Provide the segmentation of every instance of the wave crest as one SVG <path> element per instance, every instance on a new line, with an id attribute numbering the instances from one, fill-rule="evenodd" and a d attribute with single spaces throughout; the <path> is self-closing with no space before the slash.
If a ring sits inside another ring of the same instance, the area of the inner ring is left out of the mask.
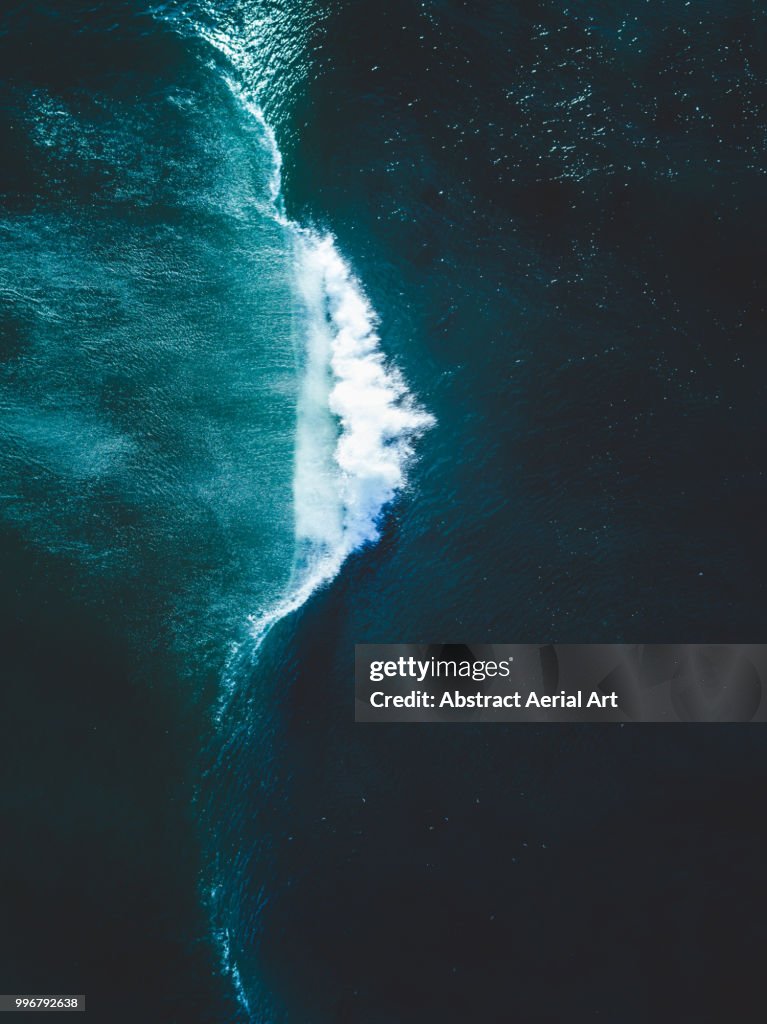
<path id="1" fill-rule="evenodd" d="M 413 456 L 413 441 L 436 421 L 416 403 L 399 371 L 385 360 L 377 330 L 378 318 L 331 234 L 323 234 L 294 222 L 286 216 L 281 177 L 282 157 L 275 134 L 258 100 L 259 90 L 245 83 L 264 83 L 258 67 L 263 26 L 257 18 L 247 44 L 212 21 L 208 24 L 197 22 L 194 29 L 225 57 L 235 74 L 224 74 L 226 83 L 250 122 L 258 127 L 261 142 L 271 162 L 267 203 L 261 208 L 285 229 L 294 242 L 296 292 L 299 300 L 301 384 L 298 403 L 294 476 L 294 497 L 296 558 L 289 591 L 271 608 L 248 618 L 256 648 L 274 623 L 301 606 L 317 588 L 333 579 L 350 553 L 378 540 L 380 519 L 385 508 L 406 484 L 406 470 Z M 226 671 L 227 690 L 231 689 L 234 671 Z"/>
<path id="2" fill-rule="evenodd" d="M 377 329 L 377 317 L 350 268 L 338 250 L 334 237 L 292 224 L 296 237 L 296 280 L 303 307 L 302 334 L 305 347 L 298 410 L 294 480 L 295 535 L 297 555 L 293 586 L 284 600 L 265 614 L 251 619 L 252 633 L 259 641 L 274 623 L 303 604 L 314 590 L 335 577 L 348 555 L 379 538 L 380 519 L 387 505 L 406 484 L 406 470 L 414 455 L 413 441 L 434 423 L 434 418 L 418 406 L 397 369 L 386 364 Z"/>
<path id="3" fill-rule="evenodd" d="M 378 521 L 381 512 L 405 483 L 405 469 L 413 454 L 412 441 L 435 421 L 415 404 L 398 370 L 386 365 L 376 329 L 376 316 L 331 236 L 319 237 L 303 230 L 301 242 L 301 273 L 312 277 L 322 298 L 312 311 L 315 321 L 311 331 L 326 335 L 321 343 L 330 373 L 329 390 L 325 396 L 318 394 L 310 380 L 299 413 L 313 421 L 323 408 L 337 418 L 340 427 L 333 455 L 334 466 L 324 470 L 334 478 L 340 510 L 340 536 L 327 537 L 336 546 L 340 545 L 345 555 L 378 538 Z M 317 468 L 298 444 L 295 473 L 300 486 L 301 476 Z M 319 398 L 321 405 L 317 410 L 307 407 Z M 307 367 L 309 377 L 314 368 Z"/>

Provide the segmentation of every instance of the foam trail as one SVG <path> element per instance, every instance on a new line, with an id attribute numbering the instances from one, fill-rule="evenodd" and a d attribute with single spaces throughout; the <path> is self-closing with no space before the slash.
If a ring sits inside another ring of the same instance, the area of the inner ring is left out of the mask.
<path id="1" fill-rule="evenodd" d="M 360 286 L 337 249 L 334 239 L 295 225 L 297 282 L 306 312 L 303 383 L 299 400 L 294 479 L 294 499 L 297 566 L 291 591 L 272 610 L 251 618 L 252 636 L 260 642 L 274 623 L 304 604 L 313 591 L 336 576 L 348 554 L 378 539 L 380 514 L 406 482 L 405 470 L 413 456 L 412 440 L 433 423 L 433 418 L 416 405 L 397 371 L 386 366 L 376 330 L 376 318 Z"/>
<path id="2" fill-rule="evenodd" d="M 252 51 L 233 34 L 216 26 L 196 23 L 196 31 L 224 56 L 237 75 L 225 77 L 232 94 L 257 125 L 272 163 L 267 212 L 294 237 L 296 291 L 303 305 L 303 376 L 299 398 L 293 492 L 294 498 L 296 553 L 291 585 L 273 607 L 249 616 L 252 657 L 274 624 L 301 607 L 316 590 L 335 578 L 348 555 L 379 538 L 379 521 L 385 508 L 406 484 L 406 470 L 413 457 L 413 442 L 435 419 L 417 405 L 398 370 L 386 363 L 377 331 L 377 317 L 331 234 L 304 227 L 286 217 L 281 179 L 282 157 L 276 138 L 255 93 L 242 85 L 240 80 L 259 80 Z M 241 672 L 242 646 L 237 644 L 224 677 L 224 692 L 231 693 Z"/>
<path id="3" fill-rule="evenodd" d="M 290 586 L 273 605 L 249 616 L 249 639 L 233 646 L 223 677 L 216 718 L 221 726 L 231 698 L 256 659 L 261 644 L 275 624 L 304 605 L 313 593 L 334 579 L 351 553 L 377 540 L 383 510 L 406 485 L 406 473 L 414 455 L 414 440 L 435 422 L 432 416 L 418 406 L 397 369 L 386 363 L 377 329 L 377 318 L 359 283 L 330 233 L 323 234 L 292 221 L 286 215 L 281 179 L 282 155 L 255 91 L 246 89 L 240 82 L 259 80 L 252 53 L 237 37 L 218 28 L 209 20 L 190 24 L 194 31 L 224 55 L 234 74 L 224 76 L 232 93 L 255 126 L 272 165 L 266 184 L 267 200 L 258 206 L 284 228 L 293 243 L 295 287 L 299 308 L 301 381 L 298 398 L 293 486 L 295 553 Z M 215 928 L 224 972 L 230 977 L 240 1004 L 251 1022 L 253 1013 L 234 952 L 229 927 Z M 211 909 L 214 920 L 223 916 L 216 898 Z"/>
<path id="4" fill-rule="evenodd" d="M 293 235 L 296 293 L 302 304 L 303 377 L 299 394 L 293 491 L 296 548 L 291 587 L 273 607 L 249 616 L 252 657 L 274 624 L 301 607 L 316 590 L 332 580 L 351 553 L 378 539 L 381 513 L 406 483 L 406 470 L 414 455 L 413 440 L 434 423 L 433 417 L 417 405 L 397 368 L 387 365 L 380 345 L 376 315 L 331 234 L 304 227 L 286 217 L 281 187 L 282 159 L 275 136 L 256 101 L 234 79 L 226 77 L 231 92 L 258 125 L 272 160 L 269 214 Z M 242 673 L 242 645 L 235 645 L 224 679 L 224 705 Z"/>
<path id="5" fill-rule="evenodd" d="M 292 225 L 296 235 L 297 284 L 305 307 L 305 345 L 303 379 L 299 400 L 294 477 L 296 560 L 293 585 L 283 599 L 265 613 L 250 618 L 252 636 L 259 644 L 276 622 L 302 606 L 315 590 L 334 578 L 349 555 L 379 538 L 379 523 L 383 510 L 406 484 L 406 469 L 413 456 L 413 440 L 434 422 L 432 417 L 417 406 L 398 371 L 386 365 L 377 332 L 375 314 L 330 234 L 322 236 L 311 230 Z"/>

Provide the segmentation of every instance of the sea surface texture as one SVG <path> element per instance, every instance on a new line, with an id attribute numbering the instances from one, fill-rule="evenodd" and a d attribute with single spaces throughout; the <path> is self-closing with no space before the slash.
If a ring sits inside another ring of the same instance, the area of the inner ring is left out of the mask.
<path id="1" fill-rule="evenodd" d="M 0 992 L 85 992 L 93 1024 L 492 1024 L 496 1022 L 753 1020 L 763 926 L 741 910 L 763 897 L 758 805 L 767 777 L 763 738 L 754 729 L 353 725 L 353 644 L 367 642 L 757 642 L 765 621 L 765 348 L 767 16 L 755 2 L 554 3 L 541 0 L 181 0 L 169 2 L 8 2 L 0 14 L 0 619 L 3 639 Z"/>

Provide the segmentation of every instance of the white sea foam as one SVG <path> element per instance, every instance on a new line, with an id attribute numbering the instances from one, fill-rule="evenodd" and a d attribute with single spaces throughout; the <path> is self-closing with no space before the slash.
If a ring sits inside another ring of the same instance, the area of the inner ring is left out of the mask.
<path id="1" fill-rule="evenodd" d="M 382 512 L 405 484 L 415 438 L 435 421 L 416 404 L 397 369 L 387 365 L 380 344 L 374 312 L 331 235 L 292 225 L 296 239 L 296 279 L 302 302 L 303 375 L 299 397 L 294 472 L 294 498 L 296 562 L 291 589 L 272 609 L 250 618 L 252 635 L 259 643 L 276 622 L 302 606 L 315 590 L 334 579 L 349 554 L 378 539 Z"/>
<path id="2" fill-rule="evenodd" d="M 228 86 L 245 111 L 257 122 L 273 164 L 270 182 L 270 215 L 290 232 L 294 240 L 296 293 L 301 302 L 302 379 L 298 404 L 294 477 L 296 560 L 291 587 L 275 605 L 249 617 L 252 637 L 258 646 L 275 623 L 303 605 L 313 592 L 334 578 L 350 553 L 379 538 L 379 520 L 384 509 L 405 485 L 407 468 L 413 457 L 413 440 L 435 422 L 432 416 L 417 405 L 398 370 L 386 362 L 377 331 L 377 317 L 332 235 L 299 225 L 286 217 L 281 189 L 282 157 L 273 131 L 253 97 L 231 77 Z"/>
<path id="3" fill-rule="evenodd" d="M 270 214 L 281 223 L 288 224 L 284 214 L 284 205 L 282 197 L 282 157 L 273 128 L 267 121 L 261 108 L 250 96 L 248 92 L 232 76 L 226 76 L 225 80 L 231 92 L 245 110 L 255 122 L 260 130 L 262 137 L 262 142 L 270 157 L 272 166 L 269 182 L 269 201 L 271 205 Z"/>
<path id="4" fill-rule="evenodd" d="M 360 284 L 330 233 L 322 234 L 286 218 L 281 180 L 282 156 L 273 130 L 258 99 L 265 80 L 262 68 L 254 66 L 260 60 L 258 41 L 265 27 L 257 17 L 253 36 L 245 44 L 237 35 L 220 27 L 205 1 L 206 18 L 195 23 L 194 29 L 225 57 L 234 73 L 225 75 L 228 86 L 245 113 L 258 128 L 263 147 L 271 163 L 265 212 L 286 229 L 294 244 L 294 271 L 299 313 L 302 377 L 298 402 L 294 475 L 295 563 L 289 588 L 272 606 L 250 615 L 251 657 L 274 624 L 303 605 L 315 590 L 334 579 L 349 554 L 378 539 L 380 520 L 385 508 L 405 485 L 415 439 L 434 422 L 433 417 L 417 405 L 398 370 L 387 363 L 381 348 L 376 316 Z M 225 691 L 231 692 L 242 669 L 243 646 L 237 644 L 225 676 Z"/>

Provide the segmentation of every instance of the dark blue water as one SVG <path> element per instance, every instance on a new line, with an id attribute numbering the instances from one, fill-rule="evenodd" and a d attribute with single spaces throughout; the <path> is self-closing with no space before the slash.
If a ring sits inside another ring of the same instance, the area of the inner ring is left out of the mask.
<path id="1" fill-rule="evenodd" d="M 765 782 L 764 743 L 756 729 L 368 728 L 352 725 L 353 643 L 397 641 L 738 641 L 758 639 L 764 619 L 764 243 L 765 17 L 754 3 L 571 5 L 544 3 L 220 3 L 19 5 L 2 14 L 2 376 L 0 380 L 4 770 L 0 990 L 85 991 L 95 1021 L 380 1021 L 753 1020 L 764 922 L 760 804 Z"/>

